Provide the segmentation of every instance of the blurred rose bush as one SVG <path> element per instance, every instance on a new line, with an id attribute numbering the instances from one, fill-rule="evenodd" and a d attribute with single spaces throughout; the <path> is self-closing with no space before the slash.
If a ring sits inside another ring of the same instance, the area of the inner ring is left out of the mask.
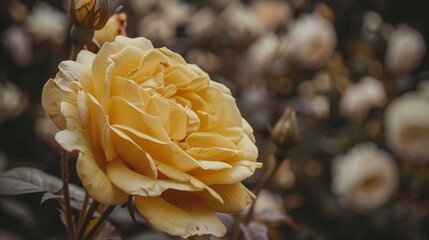
<path id="1" fill-rule="evenodd" d="M 242 117 L 230 92 L 225 86 L 210 80 L 209 76 L 195 65 L 187 64 L 182 57 L 166 48 L 154 49 L 150 41 L 143 38 L 134 39 L 118 36 L 114 42 L 104 44 L 96 55 L 82 50 L 75 61 L 65 61 L 60 64 L 57 76 L 46 83 L 42 96 L 42 104 L 56 125 L 62 130 L 55 136 L 58 143 L 68 151 L 78 150 L 77 171 L 84 186 L 92 197 L 101 203 L 107 205 L 122 204 L 130 195 L 136 196 L 135 203 L 141 214 L 156 227 L 170 234 L 185 237 L 193 235 L 209 234 L 224 236 L 225 228 L 214 212 L 230 213 L 243 210 L 255 196 L 240 183 L 262 165 L 256 161 L 259 152 L 254 143 L 253 130 Z"/>

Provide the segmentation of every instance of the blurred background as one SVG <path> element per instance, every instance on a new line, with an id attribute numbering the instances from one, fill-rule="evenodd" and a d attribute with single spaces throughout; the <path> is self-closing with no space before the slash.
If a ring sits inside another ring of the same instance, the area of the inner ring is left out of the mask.
<path id="1" fill-rule="evenodd" d="M 426 52 L 429 36 L 429 1 L 361 0 L 310 1 L 306 0 L 207 0 L 203 1 L 167 0 L 110 0 L 112 12 L 123 4 L 121 12 L 126 14 L 126 25 L 123 17 L 114 27 L 131 37 L 143 36 L 151 40 L 156 47 L 166 46 L 184 57 L 188 62 L 197 64 L 211 76 L 212 80 L 223 83 L 232 90 L 243 116 L 254 128 L 260 155 L 259 160 L 266 165 L 245 183 L 250 187 L 254 187 L 268 167 L 272 165 L 274 145 L 271 139 L 272 128 L 288 106 L 292 106 L 296 111 L 300 131 L 299 142 L 288 150 L 289 158 L 282 162 L 278 172 L 263 190 L 256 204 L 255 213 L 245 234 L 257 239 L 429 239 L 429 58 Z M 53 138 L 57 130 L 45 113 L 40 103 L 41 91 L 46 81 L 57 73 L 59 62 L 68 59 L 71 47 L 68 34 L 71 22 L 67 14 L 69 1 L 1 0 L 0 5 L 0 172 L 22 166 L 36 167 L 54 175 L 59 176 L 59 147 Z M 40 193 L 15 197 L 0 197 L 0 239 L 40 239 L 65 238 L 65 232 L 60 220 L 55 202 L 50 200 L 40 205 Z M 110 219 L 123 239 L 172 239 L 141 224 L 133 224 L 127 217 L 118 213 Z M 230 228 L 243 216 L 237 215 L 234 219 L 224 216 Z M 72 167 L 72 183 L 80 184 Z"/>

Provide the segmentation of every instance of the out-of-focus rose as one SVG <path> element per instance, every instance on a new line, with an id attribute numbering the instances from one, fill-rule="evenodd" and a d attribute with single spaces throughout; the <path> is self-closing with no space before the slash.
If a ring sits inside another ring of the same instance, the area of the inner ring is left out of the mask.
<path id="1" fill-rule="evenodd" d="M 333 161 L 332 170 L 332 178 L 333 176 L 332 188 L 333 192 L 338 196 L 340 203 L 359 212 L 368 212 L 374 210 L 387 202 L 397 187 L 398 179 L 398 172 L 397 167 L 390 155 L 386 152 L 377 148 L 373 143 L 359 144 L 349 151 L 346 155 L 338 157 Z"/>
<path id="2" fill-rule="evenodd" d="M 195 13 L 194 13 L 190 19 L 186 28 L 186 34 L 193 38 L 199 39 L 201 38 L 210 37 L 215 33 L 216 29 L 216 15 L 214 11 L 210 8 L 208 7 L 203 7 Z"/>
<path id="3" fill-rule="evenodd" d="M 252 8 L 256 15 L 261 21 L 268 29 L 276 29 L 280 25 L 284 23 L 292 16 L 292 12 L 291 8 L 288 3 L 289 2 L 283 1 L 271 1 L 259 0 L 252 2 Z"/>
<path id="4" fill-rule="evenodd" d="M 251 8 L 237 1 L 232 1 L 219 16 L 219 20 L 222 27 L 226 29 L 228 34 L 235 40 L 240 40 L 244 38 L 247 41 L 255 39 L 261 36 L 265 31 L 264 25 L 262 23 Z"/>
<path id="5" fill-rule="evenodd" d="M 386 140 L 390 148 L 401 157 L 410 160 L 417 162 L 425 162 L 429 161 L 429 148 L 427 147 L 429 143 L 429 100 L 423 95 L 413 93 L 409 93 L 394 100 L 387 108 L 385 118 Z"/>
<path id="6" fill-rule="evenodd" d="M 40 1 L 36 3 L 30 15 L 26 17 L 25 25 L 28 31 L 33 35 L 35 40 L 39 42 L 44 41 L 50 41 L 56 44 L 60 45 L 64 42 L 68 28 L 69 21 L 66 14 L 56 9 L 45 2 Z"/>
<path id="7" fill-rule="evenodd" d="M 17 64 L 25 66 L 30 64 L 31 62 L 33 52 L 32 47 L 31 36 L 29 36 L 23 28 L 17 25 L 13 25 L 6 30 L 4 32 L 1 36 L 0 40 L 5 49 L 6 49 L 12 58 Z"/>
<path id="8" fill-rule="evenodd" d="M 214 212 L 230 213 L 243 210 L 255 196 L 240 183 L 263 164 L 256 162 L 258 153 L 250 125 L 242 118 L 230 91 L 224 85 L 211 81 L 208 75 L 195 65 L 187 64 L 181 56 L 165 48 L 154 49 L 150 41 L 143 38 L 130 39 L 119 35 L 114 42 L 104 44 L 97 55 L 84 50 L 80 52 L 76 61 L 65 61 L 60 64 L 57 76 L 46 83 L 42 96 L 42 104 L 56 125 L 62 130 L 55 136 L 58 143 L 67 151 L 78 150 L 79 154 L 77 161 L 77 172 L 84 186 L 93 198 L 106 205 L 123 203 L 129 195 L 135 196 L 135 203 L 141 214 L 156 227 L 170 234 L 185 237 L 193 235 L 211 234 L 219 236 L 225 235 L 225 228 Z"/>
<path id="9" fill-rule="evenodd" d="M 381 107 L 385 104 L 386 100 L 386 95 L 384 87 L 382 83 L 378 80 L 369 76 L 365 76 L 367 77 L 362 78 L 360 82 L 356 84 L 349 85 L 346 89 L 341 99 L 340 105 L 340 109 L 343 115 L 356 120 L 361 121 L 367 118 L 369 112 L 371 108 L 376 107 Z"/>
<path id="10" fill-rule="evenodd" d="M 337 41 L 335 31 L 332 23 L 315 13 L 303 15 L 292 25 L 289 35 L 288 53 L 291 59 L 303 68 L 312 69 L 319 67 L 329 58 L 334 50 Z"/>
<path id="11" fill-rule="evenodd" d="M 405 73 L 413 70 L 419 65 L 421 60 L 425 53 L 426 46 L 425 45 L 425 41 L 423 37 L 418 31 L 411 27 L 407 25 L 403 24 L 396 29 L 390 37 L 388 44 L 387 51 L 385 57 L 385 63 L 388 70 L 392 73 L 397 75 Z"/>
<path id="12" fill-rule="evenodd" d="M 151 40 L 158 43 L 166 43 L 175 37 L 176 33 L 176 28 L 175 24 L 169 21 L 165 18 L 163 14 L 157 13 L 156 12 L 148 15 L 140 20 L 137 25 L 137 30 L 139 35 L 146 37 Z"/>

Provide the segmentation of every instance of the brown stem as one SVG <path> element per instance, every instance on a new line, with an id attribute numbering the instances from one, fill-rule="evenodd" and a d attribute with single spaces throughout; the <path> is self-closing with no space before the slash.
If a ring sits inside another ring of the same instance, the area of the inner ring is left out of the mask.
<path id="1" fill-rule="evenodd" d="M 85 194 L 84 199 L 83 201 L 81 210 L 79 216 L 77 225 L 77 229 L 81 228 L 82 222 L 86 212 L 87 212 L 89 200 L 89 195 L 87 191 L 85 189 Z"/>
<path id="2" fill-rule="evenodd" d="M 65 213 L 66 217 L 67 227 L 69 238 L 70 239 L 74 239 L 74 230 L 75 232 L 73 219 L 70 202 L 70 198 L 68 184 L 68 159 L 66 151 L 63 150 L 61 153 L 61 170 L 63 189 L 64 199 Z"/>
<path id="3" fill-rule="evenodd" d="M 84 234 L 87 227 L 94 213 L 99 205 L 99 202 L 95 200 L 93 200 L 93 201 L 90 206 L 90 207 L 86 213 L 85 216 L 82 221 L 82 224 L 79 226 L 78 231 L 76 235 L 76 240 L 80 240 L 83 239 Z"/>
<path id="4" fill-rule="evenodd" d="M 99 228 L 104 222 L 110 214 L 114 209 L 116 206 L 117 205 L 112 205 L 108 207 L 103 211 L 103 212 L 101 216 L 96 223 L 91 229 L 88 233 L 89 234 L 85 235 L 84 240 L 88 240 L 96 233 Z"/>

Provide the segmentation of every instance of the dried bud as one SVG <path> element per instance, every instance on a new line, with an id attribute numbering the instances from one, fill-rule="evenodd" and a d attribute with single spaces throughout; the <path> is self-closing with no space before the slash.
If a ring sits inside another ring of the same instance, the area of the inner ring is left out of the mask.
<path id="1" fill-rule="evenodd" d="M 289 148 L 293 146 L 297 142 L 299 138 L 299 130 L 295 110 L 289 107 L 288 107 L 280 118 L 275 125 L 272 132 L 272 140 L 280 147 L 285 148 Z"/>
<path id="2" fill-rule="evenodd" d="M 109 7 L 108 0 L 71 0 L 70 9 L 70 14 L 72 19 L 75 24 L 81 25 L 84 27 L 96 30 L 101 29 L 105 25 L 109 18 Z"/>

